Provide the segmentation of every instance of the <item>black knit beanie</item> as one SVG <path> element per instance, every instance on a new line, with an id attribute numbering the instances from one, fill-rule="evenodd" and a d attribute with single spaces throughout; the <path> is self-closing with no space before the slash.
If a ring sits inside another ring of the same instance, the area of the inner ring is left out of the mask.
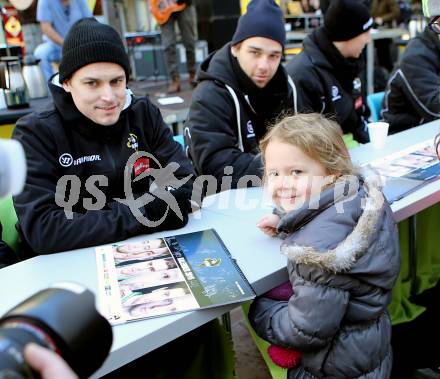
<path id="1" fill-rule="evenodd" d="M 249 4 L 246 13 L 239 18 L 238 24 L 234 35 L 232 39 L 232 46 L 246 39 L 253 37 L 263 37 L 271 39 L 280 43 L 284 48 L 286 41 L 286 34 L 284 26 L 284 16 L 282 11 L 274 0 L 252 0 Z"/>
<path id="2" fill-rule="evenodd" d="M 62 52 L 62 56 L 59 68 L 59 79 L 61 83 L 70 78 L 72 74 L 82 67 L 95 62 L 109 62 L 119 64 L 124 70 L 128 81 L 130 68 L 128 57 L 121 39 L 118 33 L 113 27 L 99 22 L 93 18 L 84 18 L 73 24 L 64 41 Z"/>
<path id="3" fill-rule="evenodd" d="M 324 31 L 331 41 L 346 41 L 356 37 L 370 29 L 373 25 L 373 20 L 371 17 L 370 11 L 367 6 L 363 4 L 361 0 L 332 0 L 324 18 Z"/>

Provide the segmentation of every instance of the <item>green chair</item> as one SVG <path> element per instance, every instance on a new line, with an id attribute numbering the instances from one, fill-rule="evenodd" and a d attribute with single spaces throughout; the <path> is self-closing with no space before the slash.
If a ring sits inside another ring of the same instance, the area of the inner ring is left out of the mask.
<path id="1" fill-rule="evenodd" d="M 348 150 L 349 149 L 354 148 L 358 146 L 359 146 L 359 144 L 355 139 L 354 141 L 353 134 L 351 133 L 347 133 L 343 135 L 343 140 Z"/>
<path id="2" fill-rule="evenodd" d="M 17 220 L 17 216 L 13 205 L 12 196 L 10 196 L 0 199 L 0 221 L 2 225 L 3 231 L 1 238 L 4 242 L 5 241 L 17 254 L 19 249 L 18 237 L 18 233 L 15 227 Z"/>
<path id="3" fill-rule="evenodd" d="M 248 317 L 249 309 L 251 302 L 247 302 L 242 305 L 242 309 L 245 322 L 249 332 L 255 343 L 266 364 L 273 379 L 286 379 L 288 370 L 281 367 L 275 364 L 268 355 L 267 350 L 270 345 L 268 342 L 258 336 L 250 324 Z"/>

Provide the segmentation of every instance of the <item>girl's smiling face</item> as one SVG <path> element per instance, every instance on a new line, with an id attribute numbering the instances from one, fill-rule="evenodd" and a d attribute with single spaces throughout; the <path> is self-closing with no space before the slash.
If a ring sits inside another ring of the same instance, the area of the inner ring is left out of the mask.
<path id="1" fill-rule="evenodd" d="M 265 167 L 266 185 L 269 192 L 275 205 L 287 212 L 299 208 L 308 200 L 312 197 L 319 194 L 325 185 L 329 183 L 329 175 L 323 165 L 306 154 L 299 148 L 291 144 L 274 139 L 268 143 L 265 152 Z"/>

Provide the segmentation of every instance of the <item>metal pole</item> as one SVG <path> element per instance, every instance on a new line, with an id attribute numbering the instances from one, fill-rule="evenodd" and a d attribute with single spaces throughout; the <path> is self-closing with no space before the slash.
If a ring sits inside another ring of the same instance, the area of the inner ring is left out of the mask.
<path id="1" fill-rule="evenodd" d="M 136 20 L 136 31 L 144 31 L 149 30 L 149 26 L 147 24 L 148 22 L 147 17 L 148 19 L 148 14 L 149 12 L 147 8 L 148 6 L 144 0 L 135 0 Z"/>
<path id="2" fill-rule="evenodd" d="M 367 95 L 371 95 L 374 91 L 374 42 L 372 39 L 367 45 L 367 56 L 366 60 L 367 68 Z"/>
<path id="3" fill-rule="evenodd" d="M 110 7 L 109 0 L 102 0 L 102 4 L 101 2 L 103 13 L 104 21 L 106 24 L 110 24 L 109 20 L 110 16 L 109 17 L 110 11 Z"/>
<path id="4" fill-rule="evenodd" d="M 104 19 L 106 23 L 112 26 L 117 30 L 121 37 L 123 41 L 126 47 L 126 41 L 124 37 L 126 30 L 125 18 L 124 13 L 123 3 L 119 0 L 103 0 L 102 4 Z"/>

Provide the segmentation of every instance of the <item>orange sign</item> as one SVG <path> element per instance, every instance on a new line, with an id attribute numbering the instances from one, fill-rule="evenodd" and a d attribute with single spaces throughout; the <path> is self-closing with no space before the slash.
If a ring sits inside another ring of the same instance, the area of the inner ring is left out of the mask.
<path id="1" fill-rule="evenodd" d="M 20 46 L 24 55 L 25 49 L 24 45 L 23 34 L 21 31 L 21 24 L 18 18 L 17 10 L 13 7 L 9 6 L 5 6 L 4 9 L 7 12 L 2 12 L 4 31 L 5 31 L 6 43 L 10 45 Z"/>
<path id="2" fill-rule="evenodd" d="M 3 22 L 6 41 L 8 45 L 16 45 L 21 46 L 24 54 L 24 40 L 23 40 L 21 24 L 18 17 L 17 11 L 14 7 L 8 6 L 3 7 L 7 12 L 2 12 Z"/>
<path id="3" fill-rule="evenodd" d="M 21 32 L 21 26 L 20 22 L 16 17 L 12 16 L 7 19 L 7 20 L 4 27 L 5 31 L 15 38 L 18 37 Z"/>

